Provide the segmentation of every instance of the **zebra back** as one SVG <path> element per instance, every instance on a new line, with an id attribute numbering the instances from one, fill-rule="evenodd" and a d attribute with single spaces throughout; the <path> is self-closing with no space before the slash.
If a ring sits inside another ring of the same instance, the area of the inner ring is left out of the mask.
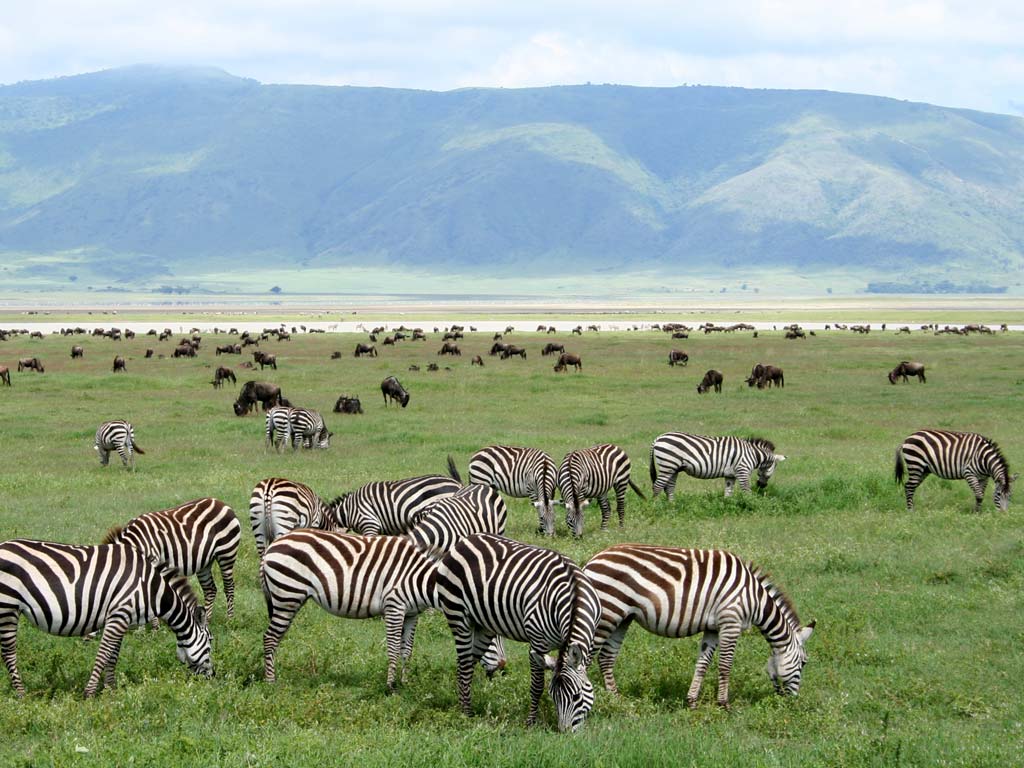
<path id="1" fill-rule="evenodd" d="M 439 475 L 429 475 L 393 481 L 371 481 L 353 492 L 344 496 L 334 510 L 337 525 L 365 535 L 403 535 L 416 523 L 419 513 L 443 497 L 452 495 L 462 488 L 461 484 L 447 477 Z"/>
<path id="2" fill-rule="evenodd" d="M 265 446 L 273 445 L 278 451 L 284 443 L 288 441 L 291 427 L 291 414 L 292 408 L 278 405 L 273 407 L 266 412 L 266 427 Z"/>
<path id="3" fill-rule="evenodd" d="M 453 495 L 442 498 L 417 514 L 417 521 L 407 535 L 418 549 L 432 559 L 443 557 L 459 539 L 477 533 L 491 533 L 497 535 L 504 535 L 507 519 L 507 508 L 500 494 L 490 486 L 471 485 L 461 489 Z"/>
<path id="4" fill-rule="evenodd" d="M 327 428 L 321 414 L 317 411 L 304 408 L 292 408 L 289 415 L 289 426 L 288 439 L 295 449 L 300 441 L 304 447 L 324 449 L 328 448 L 333 434 Z"/>
<path id="5" fill-rule="evenodd" d="M 488 485 L 509 496 L 517 498 L 529 497 L 539 515 L 539 530 L 550 536 L 554 534 L 554 518 L 553 509 L 557 470 L 551 456 L 543 450 L 523 447 L 496 445 L 481 449 L 472 456 L 469 463 L 469 482 L 473 484 Z"/>
<path id="6" fill-rule="evenodd" d="M 284 478 L 268 478 L 259 482 L 254 488 L 250 498 L 250 521 L 258 552 L 261 558 L 267 546 L 278 537 L 296 528 L 314 528 L 327 529 L 335 527 L 334 518 L 327 512 L 327 506 L 313 490 L 304 484 Z"/>

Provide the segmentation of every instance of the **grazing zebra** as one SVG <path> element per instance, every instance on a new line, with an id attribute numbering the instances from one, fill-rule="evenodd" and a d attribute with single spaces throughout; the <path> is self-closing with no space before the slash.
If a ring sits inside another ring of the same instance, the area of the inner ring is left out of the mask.
<path id="1" fill-rule="evenodd" d="M 403 535 L 418 521 L 419 513 L 443 497 L 452 495 L 462 488 L 461 482 L 439 475 L 430 475 L 394 481 L 371 481 L 353 492 L 342 496 L 332 504 L 332 513 L 337 526 L 364 535 Z"/>
<path id="2" fill-rule="evenodd" d="M 222 501 L 207 497 L 185 503 L 173 508 L 140 515 L 123 526 L 115 526 L 105 537 L 101 544 L 127 543 L 149 556 L 159 565 L 169 568 L 186 576 L 197 575 L 204 595 L 207 619 L 211 618 L 214 601 L 217 591 L 212 572 L 214 561 L 219 565 L 227 604 L 227 616 L 232 619 L 234 611 L 234 593 L 233 570 L 241 537 L 241 526 L 232 508 Z"/>
<path id="3" fill-rule="evenodd" d="M 204 611 L 189 588 L 186 577 L 155 566 L 146 555 L 130 545 L 78 546 L 20 539 L 0 543 L 0 651 L 16 694 L 23 697 L 25 688 L 17 668 L 16 637 L 20 613 L 35 627 L 54 635 L 81 636 L 103 630 L 98 653 L 84 693 L 87 699 L 95 695 L 101 678 L 108 689 L 115 686 L 114 670 L 127 629 L 158 617 L 166 621 L 177 637 L 177 656 L 192 672 L 212 676 L 211 637 Z"/>
<path id="4" fill-rule="evenodd" d="M 491 487 L 480 485 L 469 485 L 449 496 L 442 497 L 418 513 L 414 524 L 407 535 L 419 550 L 432 559 L 437 560 L 444 556 L 458 540 L 477 533 L 491 533 L 499 536 L 504 535 L 507 519 L 507 508 L 500 494 Z"/>
<path id="5" fill-rule="evenodd" d="M 474 453 L 469 462 L 469 483 L 490 486 L 509 496 L 517 498 L 529 497 L 539 516 L 539 530 L 550 536 L 554 536 L 554 496 L 556 480 L 556 468 L 552 458 L 544 450 L 510 446 L 497 445 L 484 448 Z"/>
<path id="6" fill-rule="evenodd" d="M 814 628 L 814 621 L 802 628 L 792 603 L 764 572 L 727 551 L 684 549 L 624 543 L 599 552 L 583 568 L 600 597 L 601 613 L 593 646 L 608 690 L 618 693 L 612 669 L 629 625 L 634 621 L 650 632 L 665 637 L 686 637 L 703 631 L 701 649 L 687 697 L 688 706 L 694 708 L 706 672 L 717 648 L 719 652 L 718 705 L 729 707 L 729 679 L 736 643 L 742 631 L 756 625 L 773 650 L 766 669 L 778 693 L 798 693 L 807 656 L 804 647 Z"/>
<path id="7" fill-rule="evenodd" d="M 293 408 L 279 405 L 273 407 L 266 412 L 266 422 L 265 447 L 274 446 L 277 451 L 288 441 L 291 428 L 291 414 Z"/>
<path id="8" fill-rule="evenodd" d="M 913 511 L 913 497 L 917 487 L 930 473 L 945 479 L 965 479 L 975 495 L 975 512 L 980 511 L 988 479 L 992 478 L 995 484 L 993 503 L 1003 512 L 1007 511 L 1011 497 L 1011 485 L 1019 475 L 1010 475 L 1009 466 L 998 445 L 990 439 L 975 433 L 938 430 L 921 430 L 907 437 L 896 451 L 895 476 L 897 483 L 904 483 L 907 509 Z"/>
<path id="9" fill-rule="evenodd" d="M 122 420 L 113 420 L 105 422 L 98 428 L 95 436 L 94 447 L 99 453 L 101 466 L 108 466 L 110 452 L 116 450 L 122 460 L 124 466 L 134 471 L 135 469 L 134 453 L 146 454 L 135 442 L 133 426 L 129 422 Z"/>
<path id="10" fill-rule="evenodd" d="M 736 482 L 742 491 L 750 491 L 750 478 L 755 469 L 758 474 L 756 483 L 759 489 L 765 488 L 776 468 L 778 462 L 787 459 L 784 455 L 776 454 L 774 444 L 763 438 L 740 438 L 728 436 L 712 437 L 676 432 L 661 434 L 652 444 L 650 456 L 650 475 L 653 485 L 653 497 L 664 491 L 670 501 L 674 499 L 675 485 L 679 471 L 700 479 L 725 478 L 725 497 L 731 497 Z"/>
<path id="11" fill-rule="evenodd" d="M 583 509 L 590 504 L 589 499 L 597 497 L 602 513 L 601 530 L 607 530 L 611 512 L 608 491 L 614 488 L 620 528 L 624 525 L 626 491 L 629 486 L 641 499 L 645 499 L 643 493 L 633 482 L 630 476 L 631 462 L 623 449 L 611 444 L 602 444 L 590 448 L 573 451 L 566 455 L 558 470 L 558 484 L 566 510 L 566 524 L 575 538 L 582 536 L 583 524 Z"/>
<path id="12" fill-rule="evenodd" d="M 550 685 L 560 731 L 579 729 L 595 702 L 593 689 L 586 672 L 601 604 L 592 585 L 576 564 L 560 553 L 489 534 L 479 534 L 461 539 L 441 561 L 436 570 L 437 599 L 455 639 L 457 655 L 457 689 L 462 712 L 471 714 L 471 684 L 475 664 L 498 635 L 530 644 L 531 698 L 527 726 L 535 723 L 545 678 L 545 654 L 555 647 L 560 650 Z"/>
<path id="13" fill-rule="evenodd" d="M 258 554 L 262 558 L 268 545 L 277 538 L 296 528 L 314 528 L 331 530 L 336 528 L 334 508 L 341 502 L 338 498 L 329 503 L 320 498 L 314 491 L 304 484 L 283 478 L 268 478 L 259 482 L 254 488 L 250 497 L 249 514 Z"/>
<path id="14" fill-rule="evenodd" d="M 324 449 L 329 448 L 331 438 L 333 433 L 329 432 L 320 413 L 316 411 L 304 408 L 291 408 L 289 415 L 289 427 L 288 438 L 291 442 L 293 450 L 301 443 L 304 447 Z"/>

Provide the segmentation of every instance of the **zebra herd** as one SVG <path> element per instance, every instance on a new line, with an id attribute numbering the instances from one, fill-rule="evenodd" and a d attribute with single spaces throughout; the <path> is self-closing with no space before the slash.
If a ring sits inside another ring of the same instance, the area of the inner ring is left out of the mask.
<path id="1" fill-rule="evenodd" d="M 455 642 L 458 706 L 471 713 L 471 679 L 478 663 L 490 674 L 505 666 L 504 638 L 529 643 L 530 699 L 527 723 L 535 723 L 548 669 L 559 730 L 578 730 L 595 704 L 587 667 L 596 658 L 607 691 L 617 693 L 614 666 L 629 626 L 634 622 L 658 636 L 681 637 L 704 633 L 686 703 L 696 706 L 703 678 L 718 651 L 718 704 L 728 707 L 730 671 L 738 637 L 744 629 L 757 626 L 772 649 L 766 670 L 778 693 L 798 693 L 814 623 L 802 625 L 791 602 L 763 571 L 728 551 L 622 544 L 602 550 L 581 566 L 554 550 L 505 537 L 508 511 L 501 494 L 529 498 L 539 516 L 539 533 L 554 535 L 554 505 L 564 505 L 569 533 L 582 536 L 582 510 L 597 497 L 605 529 L 611 519 L 610 492 L 615 491 L 620 528 L 624 525 L 626 488 L 644 496 L 630 477 L 631 460 L 619 446 L 605 444 L 569 452 L 557 468 L 550 455 L 539 449 L 495 445 L 478 450 L 469 461 L 469 484 L 464 486 L 451 456 L 448 474 L 368 483 L 328 502 L 302 483 L 280 478 L 261 480 L 250 495 L 250 524 L 260 561 L 259 576 L 269 616 L 263 639 L 265 681 L 276 681 L 275 653 L 299 610 L 310 599 L 332 614 L 350 618 L 383 617 L 387 643 L 387 688 L 405 680 L 419 614 L 432 608 L 443 612 Z M 115 684 L 114 670 L 127 628 L 163 618 L 177 637 L 178 658 L 194 673 L 212 675 L 210 619 L 216 594 L 212 566 L 220 567 L 229 620 L 234 612 L 234 570 L 242 528 L 230 505 L 206 498 L 138 517 L 110 530 L 98 547 L 16 539 L 0 544 L 0 651 L 17 695 L 25 694 L 14 651 L 19 615 L 50 634 L 79 637 L 103 632 L 85 696 Z M 678 474 L 725 479 L 725 493 L 767 484 L 783 457 L 766 438 L 710 437 L 670 431 L 654 440 L 649 451 L 653 493 L 673 498 Z M 1006 511 L 1014 476 L 996 443 L 975 433 L 923 430 L 908 437 L 896 452 L 896 480 L 905 482 L 907 508 L 912 510 L 914 491 L 927 475 L 968 480 L 979 507 L 989 477 L 995 482 L 994 504 Z M 138 449 L 130 423 L 118 421 L 102 425 L 95 438 L 101 458 L 116 449 L 127 466 Z M 194 573 L 205 597 L 201 606 L 186 582 Z M 287 440 L 303 440 L 308 433 L 290 426 Z"/>

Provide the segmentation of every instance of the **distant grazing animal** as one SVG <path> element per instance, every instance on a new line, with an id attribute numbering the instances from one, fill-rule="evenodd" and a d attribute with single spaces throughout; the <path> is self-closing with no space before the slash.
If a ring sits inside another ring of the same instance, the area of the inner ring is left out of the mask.
<path id="1" fill-rule="evenodd" d="M 689 339 L 689 334 L 684 331 L 676 331 L 672 333 L 671 338 L 676 339 Z"/>
<path id="2" fill-rule="evenodd" d="M 400 383 L 397 378 L 393 376 L 389 376 L 381 382 L 381 389 L 385 404 L 387 407 L 390 398 L 391 402 L 399 402 L 404 409 L 407 406 L 410 398 L 409 394 Z"/>
<path id="3" fill-rule="evenodd" d="M 553 367 L 555 372 L 564 372 L 568 366 L 573 366 L 577 372 L 581 372 L 582 368 L 582 363 L 581 359 L 578 355 L 566 353 L 562 353 L 559 357 L 557 364 Z"/>
<path id="4" fill-rule="evenodd" d="M 708 392 L 713 386 L 715 393 L 722 393 L 723 374 L 717 370 L 711 369 L 706 372 L 702 380 L 697 387 L 698 394 L 702 394 Z"/>
<path id="5" fill-rule="evenodd" d="M 437 353 L 437 355 L 444 355 L 446 354 L 454 356 L 461 356 L 461 351 L 458 345 L 450 342 L 444 342 L 441 349 Z"/>
<path id="6" fill-rule="evenodd" d="M 37 628 L 54 635 L 81 636 L 103 631 L 93 669 L 84 690 L 85 699 L 94 697 L 102 680 L 107 689 L 115 687 L 115 667 L 128 629 L 156 618 L 164 619 L 176 636 L 178 658 L 194 673 L 212 676 L 211 639 L 205 613 L 188 586 L 186 577 L 155 566 L 148 557 L 130 545 L 78 546 L 22 539 L 0 542 L 0 626 L 2 630 L 2 653 L 16 696 L 23 697 L 26 691 L 16 664 L 16 636 L 19 614 Z"/>
<path id="7" fill-rule="evenodd" d="M 515 345 L 508 345 L 501 353 L 501 359 L 504 360 L 514 356 L 521 357 L 523 360 L 527 359 L 527 352 L 525 348 L 522 348 Z"/>
<path id="8" fill-rule="evenodd" d="M 751 376 L 746 381 L 749 387 L 755 386 L 760 389 L 773 386 L 780 387 L 785 387 L 783 369 L 770 365 L 756 364 L 752 370 Z"/>
<path id="9" fill-rule="evenodd" d="M 471 361 L 471 365 L 477 365 L 483 368 L 484 364 L 481 355 L 475 355 Z"/>
<path id="10" fill-rule="evenodd" d="M 292 408 L 287 406 L 274 406 L 265 413 L 265 447 L 273 446 L 278 451 L 289 441 L 291 429 L 291 414 Z"/>
<path id="11" fill-rule="evenodd" d="M 82 346 L 76 345 L 71 348 L 71 358 L 73 359 L 80 358 L 84 357 L 84 350 Z"/>
<path id="12" fill-rule="evenodd" d="M 669 352 L 668 359 L 668 364 L 671 366 L 679 365 L 686 366 L 688 362 L 688 355 L 685 351 L 673 349 Z"/>
<path id="13" fill-rule="evenodd" d="M 907 510 L 912 511 L 914 507 L 913 497 L 917 487 L 930 473 L 947 480 L 965 479 L 975 495 L 975 513 L 980 511 L 988 479 L 992 478 L 995 485 L 993 501 L 1000 511 L 1006 512 L 1010 504 L 1012 485 L 1019 475 L 1011 475 L 1008 463 L 1000 448 L 993 440 L 976 433 L 939 430 L 921 430 L 907 437 L 896 451 L 895 468 L 895 482 L 904 484 Z"/>
<path id="14" fill-rule="evenodd" d="M 147 348 L 144 356 L 147 360 L 152 358 L 154 354 L 154 350 L 151 348 Z"/>
<path id="15" fill-rule="evenodd" d="M 436 372 L 440 370 L 440 366 L 436 363 L 432 362 L 427 365 L 427 372 Z"/>
<path id="16" fill-rule="evenodd" d="M 43 365 L 37 356 L 30 358 L 20 358 L 18 364 L 18 371 L 21 372 L 25 370 L 34 370 L 41 374 L 45 372 Z"/>
<path id="17" fill-rule="evenodd" d="M 489 352 L 489 356 L 494 356 L 499 354 L 503 354 L 509 345 L 501 342 L 495 342 L 492 346 Z"/>
<path id="18" fill-rule="evenodd" d="M 448 332 L 443 335 L 442 341 L 456 341 L 464 338 L 464 335 L 460 332 L 457 331 L 453 332 Z"/>
<path id="19" fill-rule="evenodd" d="M 368 355 L 372 357 L 377 357 L 377 351 L 375 346 L 361 343 L 357 343 L 354 353 L 354 357 L 360 357 L 363 355 Z"/>
<path id="20" fill-rule="evenodd" d="M 176 347 L 173 352 L 173 358 L 186 357 L 196 357 L 196 349 L 190 344 L 183 344 Z"/>
<path id="21" fill-rule="evenodd" d="M 797 695 L 807 655 L 804 646 L 814 630 L 814 620 L 803 628 L 790 601 L 762 570 L 724 550 L 698 550 L 624 543 L 599 552 L 582 568 L 600 598 L 601 613 L 594 639 L 594 650 L 608 691 L 618 693 L 613 668 L 628 627 L 634 623 L 661 637 L 679 638 L 703 632 L 701 648 L 687 697 L 688 706 L 695 709 L 704 677 L 715 653 L 719 651 L 717 704 L 729 707 L 729 681 L 736 643 L 744 629 L 754 626 L 759 629 L 773 650 L 766 670 L 778 693 Z"/>
<path id="22" fill-rule="evenodd" d="M 315 449 L 327 449 L 330 445 L 330 440 L 333 435 L 326 426 L 322 416 L 319 412 L 311 409 L 296 407 L 289 410 L 290 429 L 288 434 L 294 451 L 301 444 L 304 448 Z"/>
<path id="23" fill-rule="evenodd" d="M 791 329 L 786 332 L 785 337 L 787 339 L 805 339 L 806 335 L 804 331 L 800 329 Z"/>
<path id="24" fill-rule="evenodd" d="M 275 371 L 277 368 L 276 359 L 276 355 L 262 352 L 263 351 L 257 351 L 253 353 L 253 358 L 254 362 L 259 364 L 261 370 L 268 366 L 272 367 Z"/>
<path id="25" fill-rule="evenodd" d="M 925 366 L 918 362 L 901 361 L 888 375 L 889 382 L 895 385 L 898 378 L 902 377 L 904 383 L 908 383 L 908 376 L 914 376 L 918 377 L 920 383 L 926 383 L 925 370 Z"/>
<path id="26" fill-rule="evenodd" d="M 0 366 L 0 382 L 5 385 L 9 387 L 11 386 L 11 382 L 10 373 L 8 366 Z"/>
<path id="27" fill-rule="evenodd" d="M 237 382 L 236 377 L 231 368 L 223 367 L 218 367 L 215 371 L 213 383 L 214 388 L 221 388 L 226 380 L 230 380 L 233 385 Z"/>
<path id="28" fill-rule="evenodd" d="M 132 546 L 152 559 L 157 565 L 171 569 L 185 576 L 197 575 L 202 590 L 207 621 L 212 617 L 213 605 L 217 591 L 212 572 L 215 561 L 220 569 L 227 606 L 227 617 L 232 619 L 234 612 L 234 591 L 233 570 L 241 537 L 241 526 L 232 508 L 218 499 L 207 497 L 187 502 L 172 508 L 140 515 L 123 526 L 116 526 L 108 532 L 101 544 L 125 543 Z"/>
<path id="29" fill-rule="evenodd" d="M 463 486 L 458 479 L 437 475 L 429 475 L 391 481 L 370 481 L 353 492 L 342 496 L 332 506 L 331 511 L 336 525 L 364 535 L 404 535 L 419 519 L 421 512 L 442 498 L 458 492 Z"/>
<path id="30" fill-rule="evenodd" d="M 626 452 L 616 445 L 604 444 L 569 452 L 564 458 L 557 472 L 557 483 L 566 511 L 566 523 L 574 538 L 581 538 L 583 530 L 583 510 L 595 496 L 598 500 L 602 512 L 601 530 L 607 530 L 611 512 L 608 494 L 611 489 L 615 491 L 620 529 L 624 526 L 625 510 L 625 499 L 627 488 L 632 488 L 641 499 L 645 498 L 642 491 L 634 484 L 630 476 L 631 464 Z"/>
<path id="31" fill-rule="evenodd" d="M 583 331 L 582 326 L 578 325 L 572 329 L 571 334 L 576 335 L 582 335 Z"/>
<path id="32" fill-rule="evenodd" d="M 907 326 L 901 326 L 896 332 L 897 335 L 902 334 L 911 334 L 911 329 Z"/>
<path id="33" fill-rule="evenodd" d="M 409 366 L 408 370 L 411 372 L 416 372 L 420 371 L 420 366 L 415 364 L 413 364 Z"/>
<path id="34" fill-rule="evenodd" d="M 113 361 L 112 370 L 114 373 L 119 372 L 126 372 L 126 367 L 125 360 L 123 356 L 116 356 Z"/>
<path id="35" fill-rule="evenodd" d="M 542 356 L 547 356 L 556 353 L 561 353 L 565 351 L 563 344 L 550 342 L 545 345 L 542 351 Z"/>
<path id="36" fill-rule="evenodd" d="M 557 503 L 554 498 L 557 475 L 557 469 L 551 456 L 543 450 L 516 446 L 492 445 L 475 452 L 469 462 L 469 483 L 489 486 L 509 496 L 516 498 L 528 497 L 538 514 L 539 522 L 538 531 L 548 536 L 554 536 L 554 507 Z M 449 457 L 449 470 L 452 475 L 453 461 Z"/>
<path id="37" fill-rule="evenodd" d="M 44 337 L 43 333 L 40 331 L 32 331 L 29 335 L 30 338 L 34 338 L 43 339 Z"/>
<path id="38" fill-rule="evenodd" d="M 361 407 L 361 403 L 358 397 L 345 395 L 341 395 L 337 400 L 333 409 L 334 413 L 355 414 L 362 414 L 363 410 Z"/>
<path id="39" fill-rule="evenodd" d="M 337 515 L 333 510 L 340 502 L 340 497 L 331 502 L 325 501 L 306 485 L 283 478 L 272 477 L 262 480 L 255 486 L 250 496 L 249 515 L 258 555 L 262 559 L 267 547 L 278 538 L 297 528 L 336 530 Z"/>
<path id="40" fill-rule="evenodd" d="M 215 352 L 217 355 L 224 354 L 241 354 L 242 345 L 238 344 L 227 344 L 229 345 L 215 346 Z"/>
<path id="41" fill-rule="evenodd" d="M 547 330 L 546 331 L 547 334 L 557 333 L 557 330 L 555 326 L 548 326 Z"/>
<path id="42" fill-rule="evenodd" d="M 279 386 L 266 382 L 248 381 L 243 386 L 233 406 L 235 414 L 239 416 L 243 416 L 249 413 L 257 402 L 261 403 L 264 411 L 278 404 L 282 404 L 282 394 Z"/>
<path id="43" fill-rule="evenodd" d="M 762 438 L 742 438 L 727 436 L 711 437 L 678 432 L 670 432 L 661 435 L 652 443 L 650 454 L 650 477 L 653 485 L 652 498 L 664 491 L 669 500 L 673 500 L 677 476 L 681 472 L 699 479 L 725 478 L 725 497 L 732 496 L 734 484 L 738 483 L 741 491 L 750 491 L 750 478 L 757 471 L 757 485 L 760 490 L 766 487 L 780 461 L 784 461 L 787 457 L 775 453 L 774 443 Z"/>
<path id="44" fill-rule="evenodd" d="M 330 359 L 333 360 L 339 359 L 342 357 L 342 353 L 339 351 L 335 351 L 331 353 Z"/>
<path id="45" fill-rule="evenodd" d="M 497 341 L 502 340 L 503 336 L 504 335 L 499 332 L 497 332 L 493 334 L 492 341 Z"/>
<path id="46" fill-rule="evenodd" d="M 390 336 L 386 336 L 383 341 L 382 344 L 385 346 L 392 345 L 392 347 L 395 343 L 394 337 Z"/>
<path id="47" fill-rule="evenodd" d="M 144 456 L 145 452 L 135 442 L 133 426 L 129 422 L 122 420 L 113 420 L 102 423 L 97 430 L 94 441 L 94 449 L 98 451 L 101 466 L 107 466 L 110 452 L 116 451 L 122 460 L 124 467 L 135 470 L 134 452 Z"/>

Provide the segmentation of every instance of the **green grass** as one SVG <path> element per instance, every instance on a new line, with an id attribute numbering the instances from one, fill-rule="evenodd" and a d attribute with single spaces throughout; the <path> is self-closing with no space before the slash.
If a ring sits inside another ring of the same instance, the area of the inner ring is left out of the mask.
<path id="1" fill-rule="evenodd" d="M 488 358 L 482 370 L 468 361 L 491 346 L 489 334 L 470 335 L 451 371 L 408 373 L 408 365 L 438 361 L 439 339 L 384 349 L 379 359 L 352 359 L 355 336 L 316 335 L 263 344 L 278 354 L 280 371 L 249 374 L 238 369 L 239 357 L 214 357 L 212 335 L 197 360 L 142 359 L 147 345 L 169 354 L 171 342 L 48 338 L 0 342 L 0 365 L 34 354 L 46 363 L 46 375 L 13 372 L 14 387 L 0 391 L 0 427 L 6 458 L 0 478 L 0 535 L 96 543 L 110 525 L 196 497 L 213 494 L 231 504 L 247 525 L 247 497 L 257 481 L 272 474 L 295 478 L 330 496 L 371 480 L 442 471 L 450 452 L 464 471 L 471 452 L 494 441 L 545 447 L 558 461 L 567 450 L 605 441 L 620 443 L 633 459 L 633 477 L 646 491 L 649 442 L 664 430 L 767 435 L 787 457 L 765 494 L 722 499 L 722 482 L 680 478 L 675 502 L 644 502 L 629 493 L 625 531 L 599 532 L 597 509 L 587 511 L 583 541 L 569 540 L 561 520 L 553 543 L 535 536 L 536 515 L 525 500 L 510 501 L 510 536 L 551 545 L 579 561 L 622 540 L 730 549 L 766 567 L 791 596 L 803 620 L 818 620 L 799 698 L 776 698 L 763 671 L 769 648 L 755 631 L 741 638 L 733 671 L 730 713 L 714 706 L 714 676 L 709 674 L 696 712 L 684 706 L 699 640 L 670 641 L 631 629 L 616 669 L 621 699 L 598 690 L 595 710 L 580 735 L 558 735 L 546 696 L 539 728 L 525 730 L 529 664 L 524 646 L 512 643 L 508 675 L 474 684 L 474 717 L 457 713 L 452 637 L 439 613 L 423 616 L 408 684 L 391 697 L 384 694 L 384 633 L 380 621 L 342 621 L 307 605 L 280 646 L 276 687 L 263 684 L 261 638 L 266 620 L 251 535 L 245 534 L 237 569 L 238 607 L 229 623 L 219 596 L 213 619 L 215 679 L 192 679 L 177 662 L 169 630 L 132 632 L 123 644 L 116 691 L 80 700 L 97 644 L 49 636 L 23 624 L 19 634 L 19 664 L 30 694 L 22 702 L 0 681 L 0 764 L 7 765 L 530 765 L 1005 765 L 1017 763 L 1024 741 L 1022 600 L 1024 548 L 1019 506 L 998 514 L 988 498 L 977 516 L 966 483 L 927 479 L 909 515 L 892 476 L 894 450 L 904 435 L 926 426 L 974 430 L 998 439 L 1015 468 L 1024 456 L 1022 354 L 1017 334 L 980 338 L 829 333 L 793 343 L 776 334 L 697 337 L 678 343 L 653 332 L 559 338 L 585 361 L 583 374 L 554 374 L 535 334 L 512 334 L 529 349 L 528 361 Z M 232 416 L 233 389 L 214 391 L 208 383 L 216 364 L 233 365 L 241 378 L 274 380 L 295 403 L 321 409 L 336 435 L 329 451 L 273 454 L 262 447 L 263 419 Z M 91 444 L 96 424 L 108 418 L 129 418 L 144 449 L 135 474 L 99 465 Z M 759 360 L 784 367 L 786 389 L 758 392 L 741 381 Z M 884 375 L 901 358 L 926 362 L 929 384 L 889 385 Z M 413 395 L 408 409 L 383 408 L 378 382 L 394 372 Z M 350 418 L 328 413 L 339 393 L 361 395 L 366 414 Z M 698 396 L 694 389 L 706 368 L 725 372 L 725 392 Z M 688 368 L 669 368 L 666 351 L 676 345 L 691 354 Z M 128 359 L 128 374 L 109 373 L 116 352 Z M 71 343 L 85 346 L 85 360 L 69 359 Z"/>

